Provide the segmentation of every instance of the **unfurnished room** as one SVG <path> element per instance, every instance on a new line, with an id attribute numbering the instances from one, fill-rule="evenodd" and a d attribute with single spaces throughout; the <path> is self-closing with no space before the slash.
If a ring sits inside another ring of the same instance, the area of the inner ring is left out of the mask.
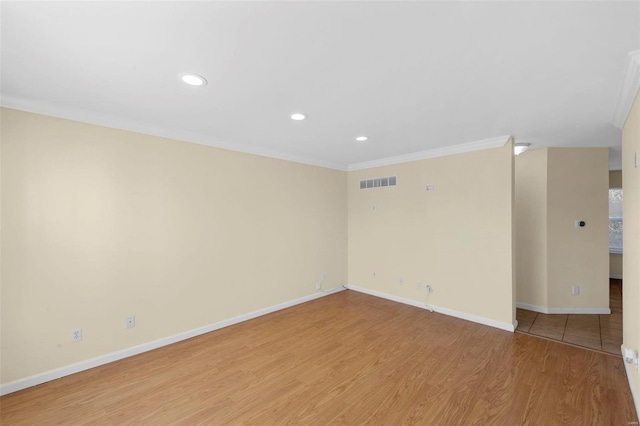
<path id="1" fill-rule="evenodd" d="M 640 385 L 640 1 L 0 1 L 0 425 L 281 425 L 377 424 L 468 425 L 638 425 Z"/>

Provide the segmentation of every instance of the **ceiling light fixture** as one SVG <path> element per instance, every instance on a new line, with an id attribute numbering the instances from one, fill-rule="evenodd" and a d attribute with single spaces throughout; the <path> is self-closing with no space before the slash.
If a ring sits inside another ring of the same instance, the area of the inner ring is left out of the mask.
<path id="1" fill-rule="evenodd" d="M 516 143 L 514 147 L 514 154 L 517 155 L 518 155 L 524 152 L 529 148 L 531 144 L 529 143 Z"/>
<path id="2" fill-rule="evenodd" d="M 354 139 L 359 142 L 363 142 L 368 140 L 368 137 L 366 136 L 359 136 Z"/>
<path id="3" fill-rule="evenodd" d="M 304 120 L 308 117 L 304 114 L 300 113 L 294 113 L 290 116 L 292 120 L 299 121 Z"/>
<path id="4" fill-rule="evenodd" d="M 189 85 L 194 86 L 203 86 L 207 84 L 207 80 L 203 77 L 199 75 L 191 73 L 181 73 L 183 74 L 179 74 L 179 79 L 180 77 L 181 81 Z"/>

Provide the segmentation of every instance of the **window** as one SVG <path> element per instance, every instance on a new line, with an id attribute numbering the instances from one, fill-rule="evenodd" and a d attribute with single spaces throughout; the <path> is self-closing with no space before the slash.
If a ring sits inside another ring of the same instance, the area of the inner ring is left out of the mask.
<path id="1" fill-rule="evenodd" d="M 623 242 L 623 227 L 622 208 L 623 192 L 622 188 L 611 188 L 609 191 L 609 243 L 610 253 L 617 253 L 622 254 Z"/>

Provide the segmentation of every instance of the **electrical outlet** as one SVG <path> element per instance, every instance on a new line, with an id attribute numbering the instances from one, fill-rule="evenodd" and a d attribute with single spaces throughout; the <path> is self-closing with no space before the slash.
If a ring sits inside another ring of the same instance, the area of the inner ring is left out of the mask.
<path id="1" fill-rule="evenodd" d="M 376 272 L 373 272 L 373 278 L 376 278 Z"/>
<path id="2" fill-rule="evenodd" d="M 404 280 L 401 278 L 400 277 L 398 281 L 399 285 L 403 285 L 404 284 Z"/>
<path id="3" fill-rule="evenodd" d="M 430 293 L 434 292 L 433 291 L 433 290 L 431 286 L 432 285 L 427 284 L 425 287 L 427 292 Z"/>
<path id="4" fill-rule="evenodd" d="M 373 213 L 374 211 L 374 214 L 377 210 L 377 206 L 374 204 L 372 204 L 371 209 Z"/>
<path id="5" fill-rule="evenodd" d="M 129 329 L 134 328 L 135 326 L 135 316 L 131 316 L 126 318 L 126 328 Z"/>
<path id="6" fill-rule="evenodd" d="M 580 287 L 578 286 L 572 286 L 572 295 L 577 296 L 580 294 Z"/>
<path id="7" fill-rule="evenodd" d="M 326 279 L 326 274 L 324 271 L 321 275 L 321 279 L 324 280 Z"/>
<path id="8" fill-rule="evenodd" d="M 422 282 L 418 282 L 417 284 L 417 288 L 420 289 L 422 288 Z"/>
<path id="9" fill-rule="evenodd" d="M 83 340 L 82 339 L 82 328 L 76 328 L 71 331 L 71 341 L 75 342 Z"/>

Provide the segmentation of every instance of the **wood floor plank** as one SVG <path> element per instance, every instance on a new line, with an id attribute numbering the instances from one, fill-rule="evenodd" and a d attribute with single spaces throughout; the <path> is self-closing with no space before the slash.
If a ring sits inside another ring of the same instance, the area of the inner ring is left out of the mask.
<path id="1" fill-rule="evenodd" d="M 0 421 L 1 425 L 65 424 L 162 425 L 185 424 L 324 424 L 627 424 L 637 419 L 621 358 L 517 333 L 508 332 L 354 292 L 346 291 L 104 366 L 70 376 L 0 398 Z"/>

